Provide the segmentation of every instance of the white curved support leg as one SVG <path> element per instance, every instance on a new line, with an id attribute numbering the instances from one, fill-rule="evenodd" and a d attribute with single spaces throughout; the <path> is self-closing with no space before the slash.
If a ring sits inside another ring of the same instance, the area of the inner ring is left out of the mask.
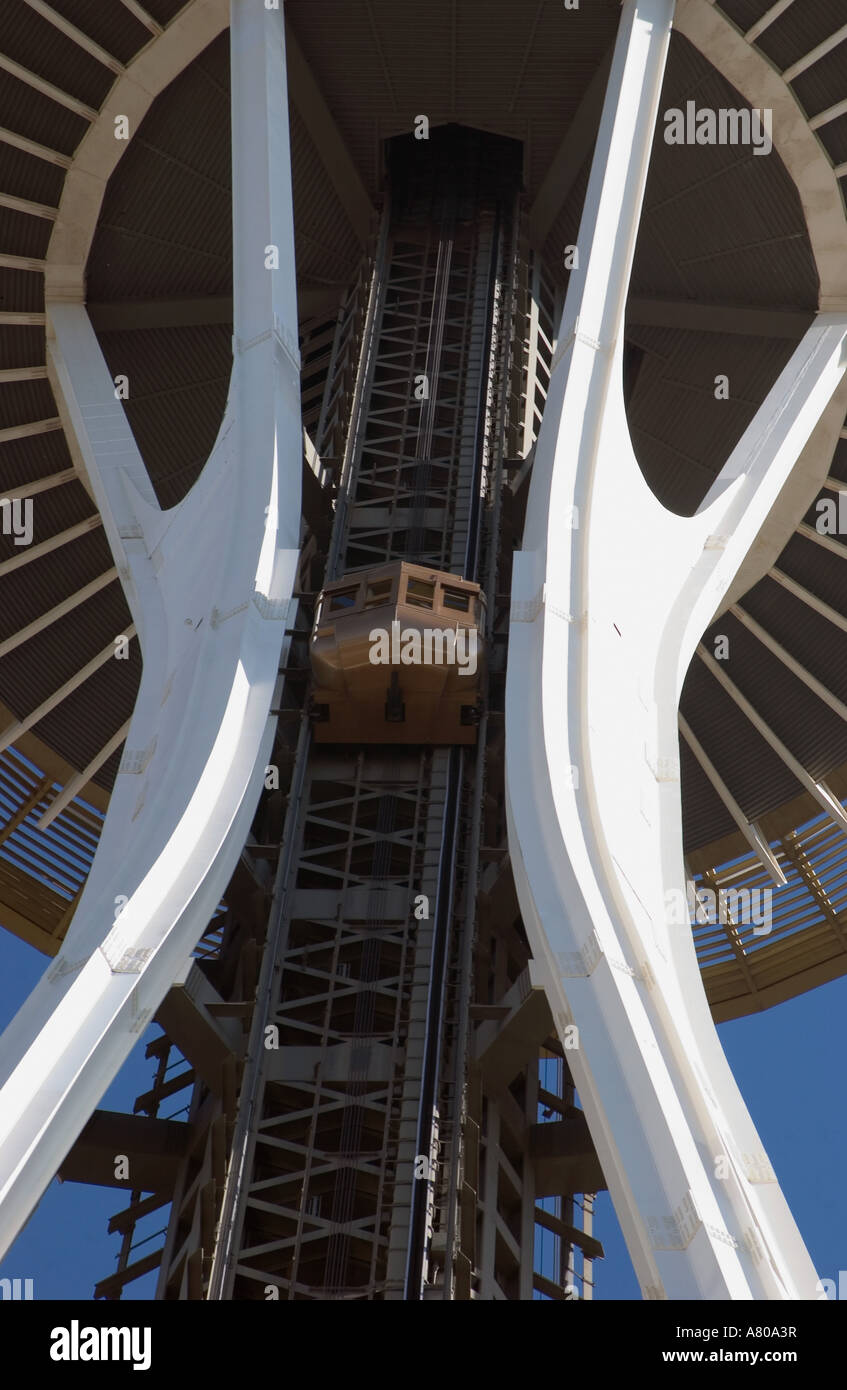
<path id="1" fill-rule="evenodd" d="M 213 452 L 195 486 L 176 508 L 160 511 L 83 304 L 48 304 L 51 374 L 77 457 L 99 506 L 141 643 L 144 671 L 124 754 L 92 870 L 62 949 L 3 1036 L 0 1099 L 0 1255 L 8 1248 L 201 935 L 227 884 L 249 828 L 273 738 L 271 707 L 295 578 L 300 532 L 301 437 L 293 222 L 283 19 L 252 0 L 233 0 L 231 29 L 234 239 L 234 362 L 226 411 Z M 272 269 L 271 244 L 278 249 L 278 269 Z"/>
<path id="2" fill-rule="evenodd" d="M 708 1009 L 689 926 L 668 921 L 668 894 L 685 902 L 677 724 L 681 685 L 695 647 L 776 500 L 803 446 L 844 372 L 847 315 L 819 315 L 693 518 L 676 517 L 660 506 L 642 477 L 629 438 L 622 389 L 623 315 L 673 12 L 673 0 L 626 0 L 579 236 L 581 269 L 571 277 L 554 371 L 537 446 L 522 553 L 515 557 L 506 705 L 506 769 L 510 848 L 519 900 L 532 946 L 534 979 L 547 988 L 558 1027 L 577 1022 L 580 1047 L 567 1055 L 643 1292 L 650 1298 L 814 1299 L 815 1272 L 729 1068 Z"/>

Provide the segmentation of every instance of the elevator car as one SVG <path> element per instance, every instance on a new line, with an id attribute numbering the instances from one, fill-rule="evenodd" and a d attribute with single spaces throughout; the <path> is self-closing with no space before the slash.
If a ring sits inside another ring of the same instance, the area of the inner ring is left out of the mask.
<path id="1" fill-rule="evenodd" d="M 409 562 L 396 562 L 348 575 L 327 585 L 319 596 L 310 645 L 311 666 L 314 683 L 310 710 L 318 743 L 376 743 L 472 744 L 476 743 L 485 655 L 483 647 L 485 600 L 479 585 L 454 575 Z"/>

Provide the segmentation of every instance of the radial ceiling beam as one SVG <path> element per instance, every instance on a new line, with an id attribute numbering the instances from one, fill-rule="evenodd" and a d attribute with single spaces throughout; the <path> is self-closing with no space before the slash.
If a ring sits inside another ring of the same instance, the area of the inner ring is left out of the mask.
<path id="1" fill-rule="evenodd" d="M 68 170 L 73 162 L 71 158 L 59 152 L 39 144 L 5 128 L 0 128 L 0 142 L 5 143 L 43 160 L 56 165 Z"/>
<path id="2" fill-rule="evenodd" d="M 847 24 L 845 24 L 828 38 L 819 44 L 783 72 L 783 77 L 786 82 L 790 82 L 797 76 L 830 52 L 847 38 Z"/>
<path id="3" fill-rule="evenodd" d="M 0 444 L 51 432 L 61 428 L 61 418 L 57 416 L 23 423 L 0 430 Z"/>
<path id="4" fill-rule="evenodd" d="M 755 637 L 775 655 L 786 668 L 802 682 L 823 702 L 847 724 L 847 705 L 843 702 L 790 653 L 763 627 L 739 605 L 735 604 L 729 610 Z"/>
<path id="5" fill-rule="evenodd" d="M 847 834 L 847 812 L 825 783 L 814 779 L 803 765 L 775 733 L 703 644 L 697 647 L 697 654 L 756 730 L 765 740 L 798 782 L 816 799 L 823 809 L 838 825 Z"/>
<path id="6" fill-rule="evenodd" d="M 774 310 L 752 306 L 711 304 L 694 301 L 661 300 L 635 297 L 627 302 L 626 319 L 628 324 L 703 332 L 771 338 L 799 339 L 812 321 L 813 313 L 804 311 Z"/>
<path id="7" fill-rule="evenodd" d="M 0 752 L 4 751 L 42 720 L 109 660 L 115 657 L 115 639 L 111 642 L 28 715 L 0 733 Z M 130 624 L 122 636 L 132 639 L 136 634 L 134 625 Z"/>
<path id="8" fill-rule="evenodd" d="M 822 111 L 809 120 L 809 125 L 812 130 L 816 130 L 847 113 L 847 98 L 845 98 Z"/>
<path id="9" fill-rule="evenodd" d="M 847 618 L 789 576 L 777 567 L 773 567 L 769 572 L 769 577 L 779 584 L 835 626 L 847 634 Z"/>
<path id="10" fill-rule="evenodd" d="M 74 776 L 54 799 L 37 823 L 37 830 L 44 832 L 57 816 L 80 794 L 100 769 L 125 741 L 129 732 L 131 720 L 127 720 L 98 752 L 85 768 Z"/>
<path id="11" fill-rule="evenodd" d="M 581 170 L 593 147 L 601 114 L 612 58 L 611 49 L 597 67 L 577 110 L 565 133 L 529 211 L 528 220 L 529 239 L 534 246 L 542 247 Z"/>
<path id="12" fill-rule="evenodd" d="M 0 385 L 29 380 L 45 379 L 47 375 L 46 365 L 34 365 L 32 366 L 0 369 Z M 9 495 L 7 490 L 6 495 Z"/>
<path id="13" fill-rule="evenodd" d="M 757 21 L 745 32 L 744 37 L 747 42 L 751 44 L 792 5 L 793 0 L 779 0 Z"/>
<path id="14" fill-rule="evenodd" d="M 90 122 L 96 120 L 98 112 L 80 100 L 10 59 L 0 51 L 0 68 L 23 83 Z"/>
<path id="15" fill-rule="evenodd" d="M 102 519 L 98 513 L 35 546 L 26 547 L 21 552 L 0 563 L 0 578 L 17 569 L 38 559 L 102 525 Z"/>
<path id="16" fill-rule="evenodd" d="M 322 162 L 358 240 L 364 245 L 369 235 L 374 215 L 373 205 L 331 112 L 300 47 L 290 23 L 286 23 L 286 43 L 289 91 L 291 99 L 304 121 Z"/>
<path id="17" fill-rule="evenodd" d="M 137 0 L 120 0 L 124 7 L 149 30 L 152 35 L 158 37 L 163 31 L 162 27 Z"/>
<path id="18" fill-rule="evenodd" d="M 58 208 L 20 198 L 4 193 L 0 193 L 0 206 L 16 212 L 49 220 L 55 220 L 58 212 Z"/>
<path id="19" fill-rule="evenodd" d="M 74 468 L 70 468 L 31 482 L 3 489 L 3 495 L 5 499 L 16 499 L 21 500 L 76 480 L 78 476 Z"/>
<path id="20" fill-rule="evenodd" d="M 8 256 L 4 251 L 0 256 L 0 265 L 3 265 L 4 270 L 28 270 L 45 271 L 45 261 L 41 260 L 35 256 Z"/>
<path id="21" fill-rule="evenodd" d="M 44 327 L 46 323 L 46 317 L 45 313 L 6 311 L 0 311 L 0 326 L 23 326 Z"/>
<path id="22" fill-rule="evenodd" d="M 117 569 L 111 568 L 30 623 L 0 643 L 0 659 L 45 629 L 116 580 L 118 576 Z"/>
<path id="23" fill-rule="evenodd" d="M 685 741 L 725 807 L 730 813 L 761 864 L 777 886 L 784 886 L 787 881 L 775 855 L 757 825 L 749 821 L 682 714 L 678 716 L 680 731 Z"/>
<path id="24" fill-rule="evenodd" d="M 835 539 L 832 535 L 819 532 L 813 527 L 804 522 L 797 527 L 797 533 L 842 559 L 847 559 L 847 547 Z"/>
<path id="25" fill-rule="evenodd" d="M 26 4 L 78 46 L 115 74 L 124 72 L 124 66 L 111 54 L 60 14 L 43 0 L 25 0 Z"/>

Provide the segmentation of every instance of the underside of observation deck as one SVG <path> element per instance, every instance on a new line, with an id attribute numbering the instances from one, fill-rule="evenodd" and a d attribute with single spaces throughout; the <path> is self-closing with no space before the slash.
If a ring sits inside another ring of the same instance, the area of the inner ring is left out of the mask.
<path id="1" fill-rule="evenodd" d="M 115 1183 L 101 1157 L 130 1147 L 146 1157 L 111 1228 L 122 1237 L 117 1270 L 97 1287 L 104 1298 L 157 1268 L 159 1298 L 445 1298 L 590 1298 L 600 1245 L 592 1231 L 592 1195 L 605 1186 L 543 993 L 534 988 L 505 845 L 502 708 L 512 549 L 520 544 L 526 496 L 619 10 L 616 0 L 576 12 L 438 0 L 419 16 L 394 5 L 286 2 L 304 431 L 304 521 L 298 609 L 269 781 L 236 873 L 189 969 L 161 1007 L 152 1085 L 129 1118 L 98 1112 L 61 1171 L 69 1179 Z M 35 545 L 0 536 L 0 923 L 48 955 L 57 951 L 97 847 L 141 673 L 138 642 L 111 660 L 130 619 L 101 522 L 66 442 L 45 365 L 44 270 L 67 171 L 120 71 L 193 8 L 168 0 L 106 8 L 88 0 L 19 5 L 0 41 L 0 494 L 34 496 Z M 842 412 L 731 607 L 716 617 L 689 672 L 681 707 L 682 809 L 689 874 L 706 888 L 774 886 L 744 829 L 754 825 L 784 872 L 769 936 L 732 921 L 692 926 L 715 1019 L 762 1009 L 847 970 L 847 844 L 797 773 L 847 797 L 845 537 L 817 531 L 818 502 L 847 487 L 847 436 Z M 646 480 L 670 509 L 692 513 L 811 321 L 821 296 L 813 230 L 792 174 L 779 157 L 728 148 L 655 146 L 627 316 L 626 381 L 629 427 Z M 86 267 L 87 307 L 112 375 L 128 377 L 127 415 L 162 506 L 179 502 L 197 478 L 223 418 L 231 363 L 232 305 L 228 32 L 224 27 L 154 100 L 107 185 Z M 486 711 L 476 750 L 310 746 L 307 635 L 323 581 L 399 558 L 479 579 L 488 597 L 490 655 Z M 847 182 L 844 50 L 838 0 L 797 0 L 771 19 L 767 0 L 726 0 L 716 8 L 787 81 L 814 132 L 838 198 Z M 673 35 L 662 105 L 746 106 L 732 81 L 683 33 Z M 414 113 L 428 114 L 430 140 L 413 139 Z M 718 675 L 709 659 L 721 635 L 730 643 Z M 423 374 L 431 390 L 420 402 L 408 384 Z M 729 376 L 729 399 L 715 398 L 717 374 Z"/>

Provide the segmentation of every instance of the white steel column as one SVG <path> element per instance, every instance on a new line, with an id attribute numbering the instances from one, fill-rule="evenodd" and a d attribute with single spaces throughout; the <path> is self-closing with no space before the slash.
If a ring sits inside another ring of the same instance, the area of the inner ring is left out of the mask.
<path id="1" fill-rule="evenodd" d="M 534 955 L 532 977 L 547 989 L 558 1028 L 577 1023 L 580 1047 L 567 1055 L 645 1298 L 814 1299 L 815 1272 L 723 1054 L 709 1011 L 687 918 L 682 843 L 677 713 L 682 682 L 694 649 L 766 519 L 812 429 L 844 373 L 847 315 L 821 314 L 802 341 L 694 517 L 678 518 L 662 508 L 643 479 L 629 437 L 622 390 L 623 316 L 673 14 L 674 0 L 626 0 L 579 235 L 580 268 L 572 274 L 531 483 L 523 550 L 515 559 L 506 705 L 506 772 L 510 849 L 519 899 Z"/>
<path id="2" fill-rule="evenodd" d="M 199 939 L 228 882 L 249 827 L 273 739 L 271 705 L 291 602 L 299 545 L 302 442 L 287 92 L 283 14 L 249 0 L 233 0 L 231 17 L 234 247 L 234 361 L 226 412 L 211 456 L 189 496 L 168 512 L 160 510 L 82 303 L 48 303 L 50 371 L 73 452 L 97 502 L 144 653 L 142 682 L 95 862 L 62 949 L 5 1033 L 0 1048 L 0 1255 L 9 1246 Z"/>

